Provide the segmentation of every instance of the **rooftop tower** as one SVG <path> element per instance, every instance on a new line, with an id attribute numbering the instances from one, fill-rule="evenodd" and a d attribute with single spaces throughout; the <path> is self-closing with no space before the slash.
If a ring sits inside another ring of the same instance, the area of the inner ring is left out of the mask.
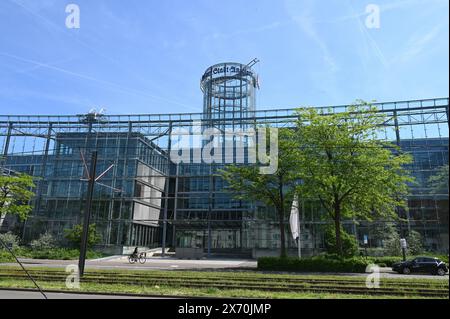
<path id="1" fill-rule="evenodd" d="M 230 62 L 222 63 L 214 65 L 208 68 L 203 75 L 201 81 L 201 88 L 204 95 L 203 110 L 204 120 L 237 119 L 245 118 L 253 116 L 256 108 L 256 90 L 258 87 L 258 75 L 250 68 L 259 61 L 255 59 L 246 65 L 240 63 Z"/>

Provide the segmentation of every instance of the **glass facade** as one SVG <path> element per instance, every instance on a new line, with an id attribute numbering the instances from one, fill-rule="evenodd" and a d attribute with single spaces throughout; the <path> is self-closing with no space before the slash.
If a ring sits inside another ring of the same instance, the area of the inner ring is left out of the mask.
<path id="1" fill-rule="evenodd" d="M 47 145 L 52 141 L 54 148 L 44 150 L 45 155 L 22 155 L 10 154 L 4 158 L 3 166 L 12 171 L 26 173 L 36 177 L 36 196 L 33 202 L 33 213 L 23 226 L 23 239 L 30 240 L 35 238 L 45 231 L 51 231 L 58 239 L 64 239 L 64 230 L 82 222 L 85 206 L 88 174 L 90 163 L 90 155 L 93 149 L 98 151 L 97 176 L 104 172 L 94 189 L 94 197 L 91 221 L 96 224 L 104 246 L 129 246 L 136 245 L 150 247 L 159 247 L 160 235 L 159 223 L 164 187 L 166 180 L 167 160 L 165 153 L 141 134 L 132 132 L 124 133 L 96 132 L 88 128 L 86 132 L 59 132 L 49 137 Z"/>
<path id="2" fill-rule="evenodd" d="M 16 228 L 26 242 L 49 230 L 60 238 L 64 238 L 64 230 L 83 220 L 87 187 L 86 177 L 92 150 L 98 150 L 97 175 L 107 170 L 95 186 L 92 222 L 96 224 L 101 234 L 103 247 L 114 249 L 129 246 L 156 247 L 190 247 L 203 248 L 206 253 L 250 256 L 259 250 L 271 251 L 279 248 L 279 234 L 274 209 L 250 201 L 233 199 L 224 189 L 224 182 L 216 173 L 224 164 L 193 162 L 175 164 L 170 157 L 172 146 L 171 133 L 183 129 L 192 141 L 205 128 L 216 128 L 222 130 L 260 126 L 291 127 L 295 120 L 295 109 L 255 110 L 254 97 L 256 74 L 236 70 L 237 63 L 234 70 L 212 77 L 213 67 L 207 70 L 202 80 L 205 104 L 203 113 L 101 116 L 94 114 L 75 116 L 0 116 L 0 164 L 4 172 L 24 172 L 36 177 L 36 195 L 32 202 L 34 209 L 26 222 L 22 224 L 7 216 L 1 216 L 1 231 Z M 448 165 L 448 98 L 377 103 L 376 107 L 387 116 L 383 134 L 379 138 L 397 143 L 402 149 L 412 154 L 414 161 L 409 168 L 416 179 L 409 200 L 409 210 L 398 212 L 406 220 L 398 224 L 401 233 L 413 228 L 423 235 L 425 248 L 448 253 L 448 191 L 438 191 L 429 185 L 429 179 L 444 165 Z M 323 227 L 326 222 L 323 211 L 316 202 L 303 202 L 301 211 L 302 229 L 302 243 L 305 255 L 316 253 L 323 248 Z M 363 221 L 348 220 L 343 223 L 348 231 L 355 234 L 361 242 L 374 225 Z M 342 112 L 347 106 L 323 107 L 325 112 Z M 296 247 L 290 235 L 286 237 L 289 249 L 295 251 Z M 204 143 L 198 140 L 192 144 L 191 154 Z M 370 241 L 371 247 L 378 244 L 374 241 Z"/>

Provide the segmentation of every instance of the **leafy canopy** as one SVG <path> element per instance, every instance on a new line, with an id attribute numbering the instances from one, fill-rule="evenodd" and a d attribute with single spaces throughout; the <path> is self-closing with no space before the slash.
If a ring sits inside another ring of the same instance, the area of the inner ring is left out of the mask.
<path id="1" fill-rule="evenodd" d="M 295 173 L 295 152 L 291 152 L 294 146 L 292 138 L 292 131 L 288 129 L 280 129 L 278 132 L 278 168 L 274 174 L 261 174 L 257 165 L 246 166 L 242 165 L 229 165 L 220 171 L 222 177 L 226 182 L 226 190 L 232 193 L 234 198 L 244 200 L 251 200 L 263 203 L 266 206 L 275 208 L 277 218 L 280 231 L 280 256 L 285 258 L 286 254 L 285 225 L 284 220 L 286 213 L 292 202 L 297 177 Z"/>
<path id="2" fill-rule="evenodd" d="M 83 226 L 80 224 L 76 225 L 74 225 L 72 229 L 65 229 L 65 238 L 70 242 L 76 247 L 80 247 L 83 230 Z M 87 246 L 90 247 L 94 245 L 100 241 L 100 236 L 97 232 L 95 224 L 90 224 L 89 226 L 88 235 L 88 239 Z"/>
<path id="3" fill-rule="evenodd" d="M 349 234 L 341 227 L 340 231 L 342 238 L 342 253 L 343 257 L 351 257 L 357 255 L 358 251 L 358 243 L 355 237 Z M 329 225 L 325 228 L 324 237 L 324 242 L 327 253 L 332 254 L 338 254 L 340 253 L 339 249 L 336 244 L 336 234 L 333 226 Z"/>
<path id="4" fill-rule="evenodd" d="M 434 174 L 428 179 L 428 182 L 430 187 L 430 191 L 434 194 L 448 194 L 449 192 L 449 165 L 447 164 L 442 166 L 438 168 Z"/>
<path id="5" fill-rule="evenodd" d="M 295 154 L 291 151 L 294 146 L 292 139 L 292 132 L 288 129 L 280 129 L 278 132 L 278 147 L 279 151 L 278 158 L 278 168 L 275 174 L 261 174 L 257 165 L 229 165 L 219 172 L 226 183 L 225 189 L 233 193 L 233 197 L 237 199 L 258 201 L 263 203 L 268 206 L 278 209 L 283 209 L 292 202 L 293 194 L 295 190 L 294 185 L 296 180 L 295 167 L 296 163 Z"/>
<path id="6" fill-rule="evenodd" d="M 396 207 L 406 207 L 406 196 L 408 192 L 408 183 L 413 181 L 403 166 L 411 162 L 411 156 L 402 153 L 397 146 L 380 140 L 386 117 L 369 104 L 362 102 L 348 108 L 346 112 L 325 115 L 312 108 L 298 110 L 298 117 L 296 134 L 298 173 L 303 182 L 299 187 L 300 193 L 309 198 L 319 200 L 331 218 L 357 218 L 372 220 L 377 217 L 395 217 Z M 342 215 L 336 217 L 337 212 Z"/>
<path id="7" fill-rule="evenodd" d="M 34 195 L 33 189 L 35 185 L 31 176 L 24 174 L 14 176 L 4 175 L 0 175 L 0 215 L 12 214 L 17 215 L 20 219 L 22 221 L 26 220 L 32 208 L 28 203 Z"/>

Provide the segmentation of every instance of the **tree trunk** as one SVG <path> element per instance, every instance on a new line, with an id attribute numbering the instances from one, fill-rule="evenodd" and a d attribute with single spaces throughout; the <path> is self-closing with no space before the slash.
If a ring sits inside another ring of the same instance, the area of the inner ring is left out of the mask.
<path id="1" fill-rule="evenodd" d="M 340 226 L 341 210 L 340 203 L 337 201 L 335 201 L 334 205 L 335 217 L 334 215 L 335 227 L 336 243 L 336 247 L 337 253 L 341 256 L 343 256 L 343 250 L 341 236 L 341 224 Z"/>
<path id="2" fill-rule="evenodd" d="M 283 258 L 287 256 L 285 244 L 285 237 L 284 210 L 284 202 L 283 181 L 283 177 L 282 175 L 278 175 L 279 182 L 278 187 L 280 199 L 280 204 L 278 208 L 278 212 L 280 224 L 279 223 L 280 231 L 280 239 L 281 243 L 280 248 L 280 257 Z"/>
<path id="3" fill-rule="evenodd" d="M 283 258 L 287 256 L 285 244 L 285 233 L 284 214 L 284 207 L 278 209 L 279 220 L 280 236 L 280 257 Z"/>

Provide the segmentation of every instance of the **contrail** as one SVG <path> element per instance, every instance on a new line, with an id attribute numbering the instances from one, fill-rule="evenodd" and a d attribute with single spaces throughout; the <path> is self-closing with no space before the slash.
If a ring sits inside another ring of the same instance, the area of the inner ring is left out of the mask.
<path id="1" fill-rule="evenodd" d="M 97 79 L 96 78 L 78 73 L 65 69 L 37 61 L 21 57 L 4 52 L 0 52 L 0 55 L 18 60 L 19 61 L 30 63 L 36 66 L 49 69 L 80 78 L 86 80 L 109 86 L 119 90 L 121 92 L 133 95 L 143 96 L 149 98 L 156 99 L 181 106 L 189 108 L 194 108 L 185 104 L 174 101 L 168 100 L 168 99 L 130 88 L 127 88 L 115 83 L 103 80 Z"/>
<path id="2" fill-rule="evenodd" d="M 92 81 L 115 87 L 125 93 L 144 96 L 150 98 L 159 100 L 193 110 L 198 112 L 200 108 L 193 107 L 185 104 L 152 94 L 134 89 L 123 87 L 115 83 L 97 79 L 77 73 L 43 63 L 26 59 L 6 53 L 3 54 L 3 55 L 34 64 L 39 67 L 44 67 Z M 45 17 L 31 10 L 23 4 L 15 0 L 8 0 L 12 3 L 20 7 L 32 15 L 38 18 L 53 27 L 56 31 L 64 33 L 65 35 L 69 35 L 82 45 L 101 57 L 109 61 L 130 73 L 136 78 L 142 81 L 142 77 L 130 72 L 129 69 L 125 68 L 119 63 L 109 56 L 104 54 L 93 48 L 88 44 L 77 37 L 74 37 L 71 33 L 67 33 L 66 30 Z"/>

